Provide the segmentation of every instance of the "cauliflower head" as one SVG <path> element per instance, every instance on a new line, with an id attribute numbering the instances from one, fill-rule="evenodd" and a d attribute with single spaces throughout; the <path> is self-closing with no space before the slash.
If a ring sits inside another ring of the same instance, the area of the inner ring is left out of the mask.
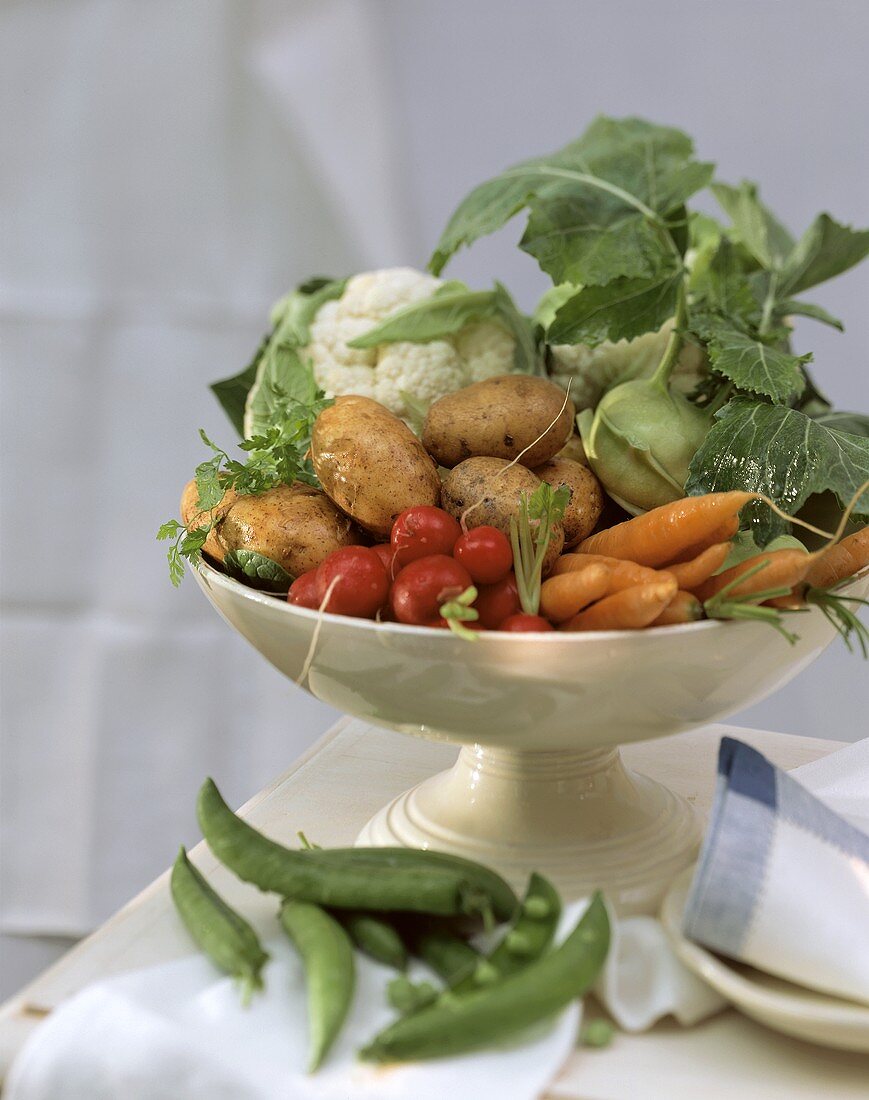
<path id="1" fill-rule="evenodd" d="M 436 399 L 472 383 L 514 370 L 515 338 L 500 324 L 486 320 L 470 322 L 454 333 L 422 343 L 400 341 L 363 348 L 350 348 L 347 343 L 365 334 L 403 308 L 428 300 L 442 284 L 441 280 L 411 268 L 393 268 L 357 274 L 349 279 L 341 296 L 323 303 L 310 324 L 308 344 L 298 353 L 311 364 L 316 382 L 331 397 L 350 393 L 375 399 L 401 418 L 409 418 Z"/>

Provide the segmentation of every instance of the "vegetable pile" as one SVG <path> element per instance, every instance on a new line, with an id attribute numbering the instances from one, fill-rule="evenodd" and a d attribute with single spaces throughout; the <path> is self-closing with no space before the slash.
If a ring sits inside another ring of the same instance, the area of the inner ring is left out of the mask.
<path id="1" fill-rule="evenodd" d="M 230 811 L 212 780 L 206 780 L 198 799 L 198 817 L 206 842 L 220 861 L 243 880 L 282 898 L 278 921 L 301 955 L 308 985 L 310 1071 L 317 1070 L 339 1034 L 354 998 L 356 949 L 400 973 L 387 986 L 387 997 L 400 1016 L 359 1052 L 363 1060 L 380 1063 L 449 1056 L 502 1042 L 550 1018 L 592 987 L 609 948 L 609 920 L 600 894 L 596 894 L 572 933 L 557 948 L 552 945 L 561 912 L 561 899 L 546 878 L 532 873 L 522 902 L 498 874 L 476 863 L 444 853 L 400 848 L 318 849 L 301 836 L 306 850 L 290 850 L 260 833 Z M 171 874 L 171 892 L 178 913 L 195 941 L 217 967 L 239 980 L 244 1004 L 263 986 L 263 970 L 269 958 L 252 926 L 223 900 L 190 861 L 182 847 Z M 473 934 L 501 922 L 510 922 L 494 948 L 485 954 L 473 944 Z M 410 954 L 420 959 L 443 984 L 411 982 L 404 973 Z"/>
<path id="2" fill-rule="evenodd" d="M 712 164 L 698 161 L 686 134 L 640 120 L 598 118 L 579 139 L 556 153 L 524 162 L 477 186 L 454 212 L 430 261 L 431 276 L 404 268 L 307 282 L 275 305 L 269 331 L 246 370 L 212 387 L 243 439 L 237 460 L 201 434 L 211 453 L 183 494 L 180 520 L 163 524 L 173 583 L 200 554 L 241 581 L 311 609 L 450 629 L 471 639 L 482 630 L 635 629 L 714 617 L 763 619 L 791 637 L 782 616 L 817 603 L 843 634 L 866 648 L 867 636 L 840 584 L 869 565 L 869 416 L 833 410 L 810 372 L 811 355 L 793 350 L 791 318 L 802 316 L 842 329 L 841 322 L 801 295 L 858 263 L 869 253 L 869 230 L 853 230 L 824 213 L 796 240 L 761 201 L 756 185 L 717 182 Z M 528 217 L 520 245 L 554 281 L 530 318 L 522 315 L 501 283 L 482 291 L 438 277 L 454 253 L 524 212 Z M 722 221 L 688 208 L 689 201 L 708 188 L 722 209 Z"/>

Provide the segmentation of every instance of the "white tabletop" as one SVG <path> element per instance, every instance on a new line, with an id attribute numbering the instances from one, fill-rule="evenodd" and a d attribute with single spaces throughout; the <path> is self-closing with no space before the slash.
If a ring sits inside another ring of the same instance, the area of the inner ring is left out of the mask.
<path id="1" fill-rule="evenodd" d="M 775 1034 L 730 1010 L 690 1030 L 666 1022 L 639 1037 L 618 1033 L 608 1049 L 577 1051 L 551 1090 L 551 1097 L 591 1100 L 715 1100 L 741 1095 L 752 1100 L 865 1098 L 869 1059 L 800 1043 Z M 241 808 L 252 823 L 277 838 L 291 842 L 300 828 L 313 840 L 327 846 L 351 844 L 360 828 L 380 806 L 409 786 L 452 763 L 455 748 L 397 735 L 345 718 L 334 727 L 284 775 Z M 28 1034 L 44 1015 L 64 999 L 97 978 L 191 953 L 191 943 L 171 906 L 166 873 L 0 1009 L 0 1074 L 5 1071 Z M 623 748 L 626 763 L 665 783 L 694 802 L 702 814 L 708 810 L 714 783 L 714 761 L 720 736 L 730 733 L 756 746 L 777 764 L 791 769 L 840 748 L 840 743 L 714 725 L 703 731 Z M 264 931 L 273 919 L 272 901 L 219 866 L 202 843 L 193 850 L 193 858 L 212 877 L 217 889 Z"/>

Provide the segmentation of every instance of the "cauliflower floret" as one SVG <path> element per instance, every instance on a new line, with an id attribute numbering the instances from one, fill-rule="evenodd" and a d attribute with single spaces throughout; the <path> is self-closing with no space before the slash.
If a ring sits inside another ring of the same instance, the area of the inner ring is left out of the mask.
<path id="1" fill-rule="evenodd" d="M 348 348 L 347 342 L 362 335 L 404 307 L 428 299 L 442 283 L 439 279 L 406 267 L 362 273 L 349 279 L 341 298 L 325 302 L 310 325 L 310 341 L 300 354 L 312 364 L 315 380 L 328 396 L 357 394 L 374 398 L 400 417 L 409 418 L 418 410 L 410 407 L 402 394 L 408 394 L 416 405 L 425 405 L 470 383 L 514 370 L 515 339 L 500 325 L 489 322 L 470 323 L 454 335 L 424 343 L 397 342 L 366 349 Z"/>
<path id="2" fill-rule="evenodd" d="M 663 354 L 674 323 L 666 321 L 660 330 L 644 334 L 630 341 L 605 342 L 594 348 L 583 345 L 555 345 L 551 346 L 552 359 L 551 380 L 566 389 L 570 382 L 570 396 L 578 411 L 595 407 L 603 395 L 615 385 L 632 379 L 652 376 Z M 701 377 L 706 364 L 704 353 L 695 344 L 685 343 L 671 379 L 674 388 L 686 393 L 692 390 Z"/>
<path id="3" fill-rule="evenodd" d="M 488 322 L 470 323 L 455 336 L 455 343 L 457 352 L 466 365 L 468 377 L 466 384 L 487 379 L 511 371 L 515 345 L 513 337 L 499 325 Z"/>

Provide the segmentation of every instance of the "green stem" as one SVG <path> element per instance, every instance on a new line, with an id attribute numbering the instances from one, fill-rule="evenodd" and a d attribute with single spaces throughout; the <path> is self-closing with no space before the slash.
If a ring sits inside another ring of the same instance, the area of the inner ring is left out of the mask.
<path id="1" fill-rule="evenodd" d="M 772 318 L 772 314 L 776 299 L 777 282 L 778 276 L 776 272 L 772 272 L 770 278 L 769 286 L 763 307 L 761 321 L 759 326 L 758 333 L 761 336 L 765 335 L 769 330 Z"/>
<path id="2" fill-rule="evenodd" d="M 659 386 L 666 391 L 670 376 L 676 364 L 684 342 L 684 330 L 687 324 L 687 301 L 686 284 L 684 276 L 677 292 L 677 302 L 673 328 L 662 358 L 651 380 L 652 384 Z"/>

